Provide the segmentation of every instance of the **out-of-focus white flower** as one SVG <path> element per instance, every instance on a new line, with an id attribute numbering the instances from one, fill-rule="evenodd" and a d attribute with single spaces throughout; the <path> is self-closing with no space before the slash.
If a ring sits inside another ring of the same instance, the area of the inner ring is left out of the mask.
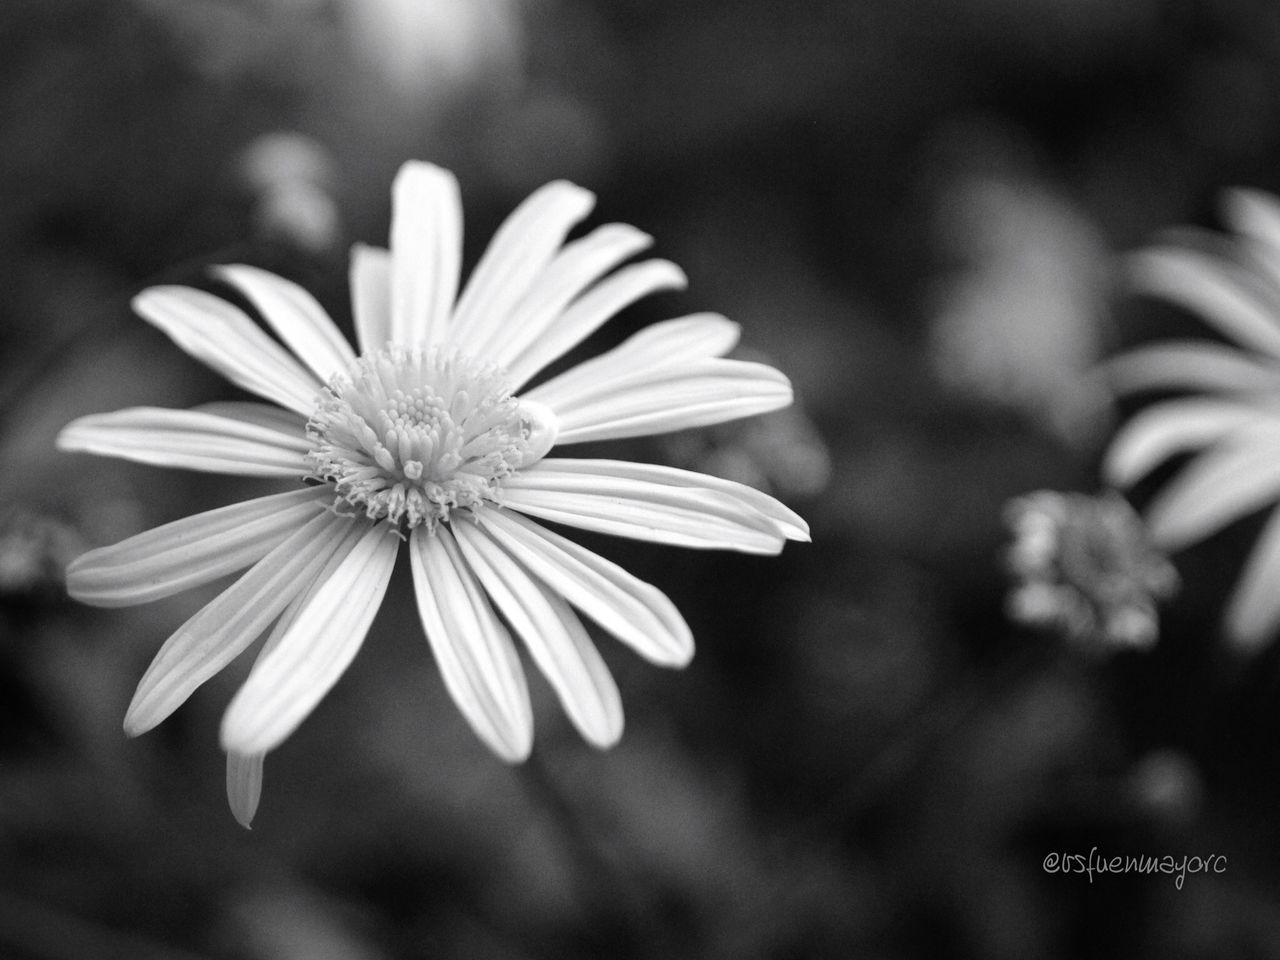
<path id="1" fill-rule="evenodd" d="M 1014 620 L 1028 625 L 1054 628 L 1070 640 L 1096 651 L 1151 647 L 1158 639 L 1157 601 L 1171 595 L 1179 581 L 1168 560 L 1150 546 L 1141 520 L 1124 499 L 1112 491 L 1098 496 L 1040 491 L 1010 500 L 1005 517 L 1015 537 L 1006 559 L 1016 582 L 1007 599 L 1008 614 Z"/>
<path id="2" fill-rule="evenodd" d="M 395 179 L 390 250 L 356 246 L 350 272 L 359 357 L 302 287 L 243 264 L 217 268 L 217 275 L 254 303 L 285 346 L 272 339 L 230 302 L 196 289 L 171 286 L 145 290 L 134 308 L 184 350 L 269 403 L 218 402 L 191 410 L 137 408 L 77 419 L 59 435 L 61 448 L 207 472 L 299 479 L 299 488 L 195 515 L 86 554 L 68 568 L 69 592 L 84 602 L 113 607 L 148 602 L 241 570 L 249 570 L 169 638 L 142 679 L 124 722 L 137 735 L 161 722 L 197 688 L 269 629 L 256 663 L 221 725 L 232 810 L 247 825 L 257 807 L 264 754 L 280 744 L 314 708 L 353 659 L 377 611 L 402 544 L 409 554 L 420 617 L 449 693 L 481 739 L 505 761 L 523 761 L 532 747 L 532 715 L 525 679 L 507 624 L 515 629 L 584 738 L 602 748 L 617 742 L 624 722 L 617 688 L 573 606 L 657 665 L 683 666 L 694 652 L 689 629 L 660 591 L 530 518 L 659 543 L 776 555 L 787 539 L 808 539 L 806 523 L 776 500 L 750 487 L 679 469 L 604 459 L 549 458 L 552 446 L 656 434 L 756 415 L 791 403 L 790 382 L 771 366 L 723 358 L 738 339 L 738 326 L 718 315 L 698 314 L 649 326 L 609 351 L 527 389 L 530 379 L 639 297 L 686 282 L 678 267 L 659 259 L 613 269 L 652 241 L 628 225 L 608 224 L 566 244 L 565 237 L 595 204 L 592 193 L 560 180 L 535 191 L 502 225 L 458 297 L 462 212 L 456 180 L 441 167 L 409 162 Z"/>
<path id="3" fill-rule="evenodd" d="M 1031 177 L 986 173 L 963 178 L 945 194 L 938 206 L 940 238 L 949 255 L 963 262 L 962 268 L 939 284 L 930 333 L 931 364 L 943 381 L 981 400 L 1020 410 L 1070 442 L 1080 442 L 1102 422 L 1106 411 L 1104 390 L 1089 373 L 1100 355 L 1099 320 L 1103 315 L 1106 286 L 1106 250 L 1096 229 L 1078 210 Z"/>
<path id="4" fill-rule="evenodd" d="M 1225 196 L 1224 213 L 1236 236 L 1186 232 L 1181 238 L 1132 254 L 1127 273 L 1136 292 L 1167 300 L 1201 317 L 1236 345 L 1198 339 L 1174 340 L 1143 346 L 1113 359 L 1107 367 L 1111 383 L 1121 395 L 1150 391 L 1187 394 L 1159 400 L 1134 415 L 1113 438 L 1104 463 L 1105 478 L 1115 486 L 1129 486 L 1174 456 L 1192 453 L 1192 459 L 1158 492 L 1144 513 L 1152 538 L 1163 549 L 1175 552 L 1280 499 L 1280 202 L 1261 192 L 1238 190 Z M 1247 561 L 1225 611 L 1227 637 L 1242 649 L 1254 649 L 1273 636 L 1280 619 L 1280 513 L 1274 510 Z"/>
<path id="5" fill-rule="evenodd" d="M 240 155 L 240 174 L 253 196 L 253 218 L 257 233 L 265 238 L 283 240 L 307 252 L 319 254 L 336 246 L 341 235 L 341 217 L 331 188 L 336 177 L 335 163 L 323 146 L 311 138 L 295 132 L 279 131 L 259 136 Z"/>

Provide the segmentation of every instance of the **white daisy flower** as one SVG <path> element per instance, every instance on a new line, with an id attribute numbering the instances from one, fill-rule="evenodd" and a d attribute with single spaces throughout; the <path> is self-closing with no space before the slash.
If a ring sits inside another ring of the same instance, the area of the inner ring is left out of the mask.
<path id="1" fill-rule="evenodd" d="M 540 520 L 659 543 L 776 555 L 787 539 L 808 540 L 806 523 L 780 502 L 750 487 L 679 469 L 613 460 L 547 457 L 553 446 L 663 433 L 751 416 L 788 405 L 793 395 L 787 378 L 768 365 L 723 358 L 738 339 L 739 327 L 718 315 L 698 314 L 651 325 L 615 348 L 528 389 L 530 380 L 635 299 L 686 282 L 678 267 L 659 259 L 613 269 L 652 241 L 630 225 L 608 224 L 565 244 L 566 235 L 594 206 L 592 193 L 563 181 L 536 190 L 502 224 L 458 297 L 463 217 L 457 181 L 440 167 L 411 161 L 394 180 L 390 250 L 357 245 L 350 266 L 358 356 L 315 300 L 298 285 L 243 264 L 216 268 L 217 275 L 253 302 L 284 347 L 227 300 L 180 285 L 145 289 L 134 309 L 191 355 L 264 400 L 211 403 L 189 410 L 135 408 L 78 419 L 61 431 L 60 448 L 206 472 L 297 479 L 298 488 L 191 516 L 88 553 L 69 565 L 68 590 L 82 602 L 111 607 L 149 602 L 242 570 L 241 576 L 168 638 L 139 684 L 124 721 L 127 734 L 140 735 L 165 719 L 198 687 L 269 630 L 252 671 L 229 705 L 221 729 L 232 811 L 247 826 L 260 797 L 263 758 L 300 724 L 353 660 L 383 597 L 398 552 L 407 550 L 423 628 L 450 694 L 476 733 L 503 760 L 519 763 L 532 749 L 532 715 L 525 677 L 508 626 L 518 633 L 584 739 L 601 748 L 617 742 L 624 723 L 618 690 L 578 616 L 582 613 L 656 665 L 682 667 L 694 653 L 689 629 L 671 602 L 658 590 L 536 521 Z"/>
<path id="2" fill-rule="evenodd" d="M 1189 462 L 1155 495 L 1145 514 L 1152 540 L 1166 552 L 1182 549 L 1265 507 L 1272 514 L 1245 565 L 1225 611 L 1226 636 L 1241 649 L 1254 650 L 1274 635 L 1280 616 L 1280 519 L 1274 505 L 1280 497 L 1280 202 L 1258 191 L 1237 190 L 1227 195 L 1224 211 L 1235 236 L 1193 232 L 1133 255 L 1127 275 L 1138 292 L 1158 297 L 1191 311 L 1210 324 L 1231 343 L 1199 339 L 1175 340 L 1142 346 L 1112 360 L 1107 368 L 1112 384 L 1121 393 L 1156 391 L 1166 396 L 1135 414 L 1114 437 L 1103 466 L 1107 481 L 1118 486 L 1131 485 L 1174 456 L 1193 454 Z"/>

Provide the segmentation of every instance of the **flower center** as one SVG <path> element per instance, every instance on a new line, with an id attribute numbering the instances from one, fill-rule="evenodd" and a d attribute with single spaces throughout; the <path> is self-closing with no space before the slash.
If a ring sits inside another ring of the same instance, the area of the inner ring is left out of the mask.
<path id="1" fill-rule="evenodd" d="M 502 369 L 451 351 L 390 346 L 384 350 L 360 356 L 346 374 L 336 375 L 322 393 L 306 428 L 312 447 L 308 455 L 315 478 L 333 484 L 338 501 L 362 509 L 368 517 L 412 528 L 424 524 L 431 530 L 457 510 L 477 511 L 486 501 L 497 501 L 502 478 L 541 459 L 555 442 L 555 417 L 541 405 L 512 397 Z"/>

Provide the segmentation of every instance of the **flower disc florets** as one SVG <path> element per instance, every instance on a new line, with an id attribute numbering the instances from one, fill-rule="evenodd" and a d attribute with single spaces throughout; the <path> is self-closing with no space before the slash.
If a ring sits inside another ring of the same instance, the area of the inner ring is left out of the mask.
<path id="1" fill-rule="evenodd" d="M 313 446 L 308 455 L 316 478 L 334 485 L 338 501 L 362 509 L 368 517 L 412 528 L 426 523 L 430 530 L 457 510 L 475 511 L 487 501 L 496 501 L 501 479 L 543 457 L 554 440 L 554 419 L 544 408 L 512 397 L 502 370 L 449 350 L 389 347 L 359 357 L 346 374 L 335 376 L 323 391 L 306 429 Z"/>

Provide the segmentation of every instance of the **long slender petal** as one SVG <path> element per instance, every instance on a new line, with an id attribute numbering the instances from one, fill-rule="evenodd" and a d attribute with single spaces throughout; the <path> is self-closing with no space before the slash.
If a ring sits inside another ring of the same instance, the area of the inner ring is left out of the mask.
<path id="1" fill-rule="evenodd" d="M 354 325 L 360 350 L 366 353 L 383 349 L 391 339 L 391 256 L 389 250 L 357 243 L 352 247 L 349 271 Z"/>
<path id="2" fill-rule="evenodd" d="M 299 592 L 304 589 L 333 553 L 343 547 L 355 525 L 352 521 L 326 512 L 305 524 L 266 555 L 223 592 L 180 627 L 163 645 L 141 680 L 125 717 L 125 732 L 134 737 L 154 727 L 181 705 L 199 685 L 219 671 L 257 638 Z"/>
<path id="3" fill-rule="evenodd" d="M 736 345 L 740 334 L 740 326 L 717 314 L 701 313 L 649 325 L 605 353 L 577 364 L 525 393 L 524 397 L 552 406 L 562 404 L 602 383 L 651 371 L 656 368 L 680 365 L 724 355 Z"/>
<path id="4" fill-rule="evenodd" d="M 602 627 L 655 664 L 671 667 L 684 667 L 693 656 L 694 646 L 691 632 L 675 605 L 659 589 L 633 576 L 618 565 L 515 512 L 500 509 L 483 511 L 479 516 L 480 525 L 522 565 Z"/>
<path id="5" fill-rule="evenodd" d="M 410 162 L 402 166 L 393 184 L 393 210 L 391 232 L 391 285 L 390 340 L 404 347 L 441 343 L 445 338 L 458 286 L 462 246 L 462 207 L 458 184 L 452 173 L 430 163 Z"/>
<path id="6" fill-rule="evenodd" d="M 554 256 L 570 229 L 590 212 L 596 199 L 592 193 L 565 181 L 554 181 L 537 189 L 515 209 L 498 229 L 473 272 L 458 303 L 450 332 L 450 343 L 461 345 L 486 341 L 494 331 L 505 326 L 510 313 Z"/>
<path id="7" fill-rule="evenodd" d="M 305 436 L 287 436 L 274 430 L 204 412 L 147 407 L 137 407 L 104 414 L 91 415 L 77 419 L 63 428 L 56 441 L 59 449 L 115 457 L 153 465 L 235 475 L 297 477 L 310 471 L 306 456 L 309 446 Z"/>
<path id="8" fill-rule="evenodd" d="M 260 312 L 267 323 L 294 353 L 311 369 L 321 382 L 327 382 L 331 377 L 348 369 L 355 359 L 353 351 L 328 314 L 310 293 L 297 284 L 275 274 L 252 266 L 238 264 L 213 267 L 214 274 L 238 289 Z"/>
<path id="9" fill-rule="evenodd" d="M 503 481 L 503 505 L 524 513 L 573 526 L 631 538 L 697 548 L 730 549 L 749 553 L 778 554 L 786 540 L 773 520 L 749 504 L 706 490 L 622 476 L 596 476 L 574 472 L 563 472 L 538 464 Z"/>
<path id="10" fill-rule="evenodd" d="M 1280 357 L 1280 324 L 1276 316 L 1276 305 L 1262 302 L 1235 265 L 1192 249 L 1176 247 L 1161 247 L 1138 252 L 1130 257 L 1128 274 L 1132 284 L 1137 291 L 1167 299 L 1193 312 L 1231 338 L 1273 357 Z"/>
<path id="11" fill-rule="evenodd" d="M 1227 221 L 1240 233 L 1251 263 L 1267 278 L 1276 292 L 1280 295 L 1280 205 L 1274 196 L 1263 191 L 1237 188 L 1226 192 L 1224 204 Z"/>
<path id="12" fill-rule="evenodd" d="M 561 391 L 549 403 L 536 389 L 529 392 L 528 399 L 543 403 L 557 415 L 559 426 L 557 443 L 562 444 L 650 435 L 715 424 L 772 411 L 789 405 L 794 400 L 791 385 L 786 376 L 767 364 L 718 358 L 710 358 L 683 365 L 656 365 L 619 379 L 583 382 L 575 392 Z"/>
<path id="13" fill-rule="evenodd" d="M 210 414 L 272 430 L 291 438 L 297 438 L 305 435 L 307 418 L 297 413 L 271 404 L 249 401 L 216 401 L 198 405 L 191 409 L 196 412 Z"/>
<path id="14" fill-rule="evenodd" d="M 1178 549 L 1217 531 L 1229 523 L 1260 508 L 1280 495 L 1280 459 L 1274 454 L 1280 443 L 1280 425 L 1270 425 L 1241 433 L 1198 456 L 1161 490 L 1145 513 L 1153 541 L 1168 551 Z"/>
<path id="15" fill-rule="evenodd" d="M 772 521 L 780 534 L 788 539 L 806 542 L 810 540 L 809 525 L 796 513 L 775 498 L 745 484 L 702 473 L 661 465 L 606 459 L 547 458 L 529 469 L 536 475 L 551 473 L 564 476 L 572 475 L 584 478 L 609 478 L 712 492 L 721 498 L 733 501 L 762 514 Z"/>
<path id="16" fill-rule="evenodd" d="M 563 600 L 553 596 L 479 528 L 465 522 L 452 526 L 466 562 L 498 609 L 519 634 L 540 670 L 547 678 L 570 719 L 588 742 L 599 747 L 610 747 L 622 736 L 623 720 L 621 698 L 613 678 L 577 617 Z"/>
<path id="17" fill-rule="evenodd" d="M 247 753 L 229 749 L 226 756 L 226 790 L 229 805 L 234 816 L 241 825 L 249 829 L 260 802 L 264 775 L 265 751 Z M 333 554 L 307 587 L 292 600 L 277 620 L 258 652 L 254 667 L 277 647 L 304 607 L 328 581 L 347 554 L 340 550 Z"/>
<path id="18" fill-rule="evenodd" d="M 310 415 L 321 383 L 236 307 L 223 299 L 197 289 L 178 286 L 160 286 L 146 289 L 134 298 L 133 307 L 138 314 L 165 333 L 185 352 L 203 362 L 235 384 L 306 416 Z"/>
<path id="19" fill-rule="evenodd" d="M 526 682 L 512 641 L 485 598 L 448 530 L 442 526 L 433 534 L 424 534 L 419 526 L 410 536 L 411 566 L 420 617 L 447 690 L 476 733 L 501 759 L 515 763 L 528 757 L 532 744 L 532 714 Z"/>
<path id="20" fill-rule="evenodd" d="M 1202 447 L 1245 428 L 1265 423 L 1269 417 L 1255 406 L 1231 400 L 1194 397 L 1168 401 L 1150 406 L 1132 417 L 1115 436 L 1105 456 L 1101 472 L 1108 483 L 1120 487 L 1130 485 L 1172 456 Z"/>
<path id="21" fill-rule="evenodd" d="M 1236 393 L 1254 391 L 1280 391 L 1280 364 L 1260 362 L 1252 356 L 1234 348 L 1206 341 L 1185 340 L 1159 343 L 1136 349 L 1106 361 L 1102 371 L 1113 390 L 1122 394 L 1150 390 L 1201 390 Z"/>
<path id="22" fill-rule="evenodd" d="M 665 260 L 651 260 L 625 267 L 612 274 L 572 303 L 539 338 L 530 344 L 505 365 L 516 390 L 543 368 L 570 350 L 623 309 L 645 296 L 663 290 L 684 288 L 688 279 L 679 267 Z"/>
<path id="23" fill-rule="evenodd" d="M 1224 617 L 1227 636 L 1230 642 L 1243 652 L 1256 652 L 1263 643 L 1273 637 L 1280 622 L 1280 591 L 1276 586 L 1280 579 L 1280 509 L 1274 509 L 1250 554 L 1228 601 Z"/>
<path id="24" fill-rule="evenodd" d="M 70 595 L 81 602 L 110 608 L 150 602 L 209 582 L 255 563 L 321 510 L 332 495 L 327 489 L 309 488 L 266 496 L 187 517 L 144 532 L 116 544 L 88 551 L 67 567 L 67 588 Z"/>
<path id="25" fill-rule="evenodd" d="M 233 699 L 223 719 L 221 736 L 224 749 L 249 754 L 264 753 L 279 745 L 308 716 L 350 664 L 363 641 L 385 594 L 400 543 L 394 532 L 385 525 L 379 524 L 368 527 L 330 576 L 311 596 L 273 649 L 260 660 Z"/>
<path id="26" fill-rule="evenodd" d="M 501 327 L 494 327 L 485 341 L 476 346 L 478 355 L 491 356 L 499 366 L 503 366 L 544 333 L 573 299 L 623 261 L 652 244 L 652 237 L 635 228 L 624 224 L 608 224 L 598 228 L 588 235 L 568 244 L 557 254 Z"/>

